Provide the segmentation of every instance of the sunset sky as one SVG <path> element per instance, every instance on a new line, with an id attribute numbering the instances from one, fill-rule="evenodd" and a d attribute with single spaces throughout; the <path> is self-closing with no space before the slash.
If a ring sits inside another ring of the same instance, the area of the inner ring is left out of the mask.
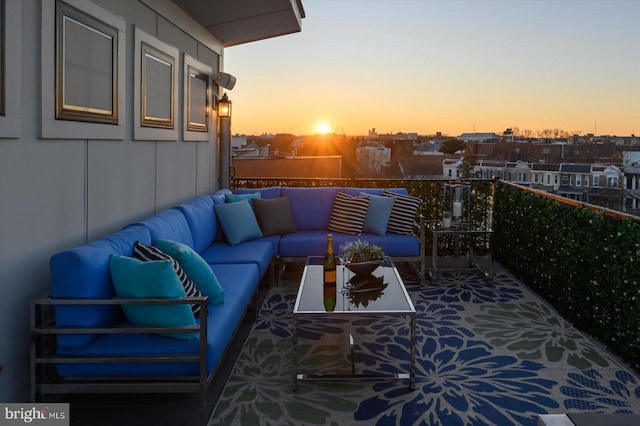
<path id="1" fill-rule="evenodd" d="M 565 1 L 537 0 L 466 1 L 446 0 L 303 0 L 306 15 L 301 33 L 226 48 L 224 70 L 237 77 L 237 85 L 228 95 L 233 102 L 232 132 L 249 134 L 274 133 L 314 134 L 322 123 L 334 132 L 363 136 L 373 127 L 379 133 L 412 132 L 427 134 L 438 132 L 454 136 L 464 132 L 501 132 L 510 126 L 535 131 L 557 127 L 566 131 L 626 136 L 640 131 L 640 0 L 595 0 Z"/>

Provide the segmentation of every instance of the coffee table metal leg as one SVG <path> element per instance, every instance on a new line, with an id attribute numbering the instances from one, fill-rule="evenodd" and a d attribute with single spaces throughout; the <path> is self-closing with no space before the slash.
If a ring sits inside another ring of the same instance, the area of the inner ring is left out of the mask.
<path id="1" fill-rule="evenodd" d="M 351 372 L 352 376 L 355 376 L 355 345 L 353 335 L 350 329 L 349 336 L 349 341 L 351 357 Z"/>
<path id="2" fill-rule="evenodd" d="M 297 381 L 298 377 L 297 372 L 297 316 L 293 314 L 293 322 L 292 343 L 292 347 L 293 377 L 292 388 L 294 391 L 297 390 Z"/>
<path id="3" fill-rule="evenodd" d="M 411 316 L 411 322 L 410 355 L 411 359 L 410 360 L 410 389 L 413 390 L 415 389 L 415 371 L 416 349 L 416 318 L 415 314 Z"/>

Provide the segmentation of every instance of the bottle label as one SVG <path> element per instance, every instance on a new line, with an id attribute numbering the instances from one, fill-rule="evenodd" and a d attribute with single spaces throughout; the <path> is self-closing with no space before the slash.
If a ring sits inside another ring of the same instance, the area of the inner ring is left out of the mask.
<path id="1" fill-rule="evenodd" d="M 324 273 L 324 282 L 327 283 L 335 283 L 337 280 L 337 275 L 336 270 L 325 270 Z"/>

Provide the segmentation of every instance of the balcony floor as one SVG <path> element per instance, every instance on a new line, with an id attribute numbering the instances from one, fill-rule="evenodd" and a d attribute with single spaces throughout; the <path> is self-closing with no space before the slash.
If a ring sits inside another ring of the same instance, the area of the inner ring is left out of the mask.
<path id="1" fill-rule="evenodd" d="M 138 426 L 155 425 L 197 425 L 197 399 L 195 395 L 130 395 L 85 395 L 61 398 L 56 401 L 71 402 L 71 424 L 81 426 L 134 425 Z M 253 321 L 245 319 L 228 351 L 208 394 L 208 401 L 211 408 L 215 407 L 233 371 L 234 366 L 241 355 L 246 340 L 252 331 Z M 632 371 L 609 354 L 614 363 L 618 363 L 631 373 L 631 380 L 637 396 L 630 395 L 624 402 L 630 404 L 617 411 L 610 407 L 573 407 L 565 408 L 566 401 L 557 401 L 557 407 L 548 409 L 548 413 L 561 413 L 567 411 L 587 411 L 604 413 L 625 412 L 640 414 L 640 381 Z M 446 306 L 440 306 L 435 302 L 423 305 L 427 321 L 438 316 L 452 316 L 452 311 Z M 428 404 L 429 398 L 424 397 L 427 389 L 424 383 L 432 379 L 418 368 L 419 382 L 415 393 L 419 396 L 415 398 L 421 404 Z M 285 286 L 295 286 L 301 277 L 302 269 L 301 265 L 291 265 L 285 272 Z M 594 364 L 593 368 L 586 368 L 584 377 L 575 374 L 574 390 L 588 392 L 595 389 L 580 389 L 580 380 L 586 381 L 589 374 L 597 374 L 599 366 Z M 411 292 L 424 292 L 412 280 L 409 268 L 404 265 L 398 266 Z M 485 334 L 476 338 L 476 344 L 484 348 L 495 344 L 495 336 L 491 337 L 492 330 L 487 329 Z M 456 294 L 444 295 L 453 304 L 463 304 L 468 295 L 463 289 Z M 263 282 L 260 289 L 261 301 L 267 296 L 268 286 Z M 475 324 L 474 332 L 491 326 L 490 319 L 484 324 Z M 443 331 L 441 338 L 455 337 L 456 331 Z M 566 334 L 566 324 L 559 324 L 558 335 Z M 472 416 L 474 408 L 479 412 L 487 408 L 480 405 L 469 407 Z M 506 273 L 499 265 L 495 265 L 496 273 L 505 277 Z M 513 374 L 515 370 L 501 371 L 496 366 L 496 374 Z M 605 353 L 607 349 L 586 338 L 586 340 Z M 455 344 L 443 342 L 443 346 L 450 345 L 452 354 L 456 352 Z M 237 424 L 237 421 L 221 420 L 220 424 Z M 540 368 L 544 368 L 544 357 L 534 360 L 541 364 Z M 563 371 L 570 371 L 574 366 L 568 365 L 559 369 Z M 497 300 L 485 300 L 486 305 L 501 302 Z M 217 410 L 224 412 L 225 405 L 229 407 L 229 400 Z M 514 393 L 526 394 L 529 390 L 521 389 Z M 534 345 L 536 345 L 534 333 L 529 336 Z M 516 362 L 524 364 L 530 361 L 520 359 Z M 461 259 L 449 259 L 457 265 Z M 476 315 L 476 319 L 482 323 L 482 315 Z M 612 400 L 619 395 L 605 395 Z M 251 391 L 254 384 L 247 384 L 247 389 Z M 521 330 L 522 336 L 527 336 L 527 330 Z M 500 356 L 507 357 L 509 353 L 503 351 Z M 535 315 L 536 312 L 532 311 L 523 315 Z M 460 374 L 473 375 L 469 370 Z M 371 424 L 375 419 L 371 420 L 361 424 Z M 307 388 L 315 383 L 304 383 Z M 446 401 L 446 395 L 437 401 Z M 478 364 L 474 368 L 487 368 Z M 431 390 L 434 394 L 438 391 L 433 387 Z M 563 362 L 573 363 L 566 358 Z M 458 348 L 458 353 L 465 349 Z M 471 364 L 464 368 L 472 368 Z M 514 385 L 508 382 L 506 386 Z M 440 362 L 447 362 L 440 358 Z M 428 339 L 427 335 L 421 337 Z"/>

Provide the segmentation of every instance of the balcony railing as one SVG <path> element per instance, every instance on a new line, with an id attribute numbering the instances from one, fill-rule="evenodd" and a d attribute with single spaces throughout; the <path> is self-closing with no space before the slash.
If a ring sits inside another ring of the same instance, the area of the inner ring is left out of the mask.
<path id="1" fill-rule="evenodd" d="M 496 185 L 492 247 L 494 256 L 499 263 L 553 305 L 563 317 L 585 332 L 595 337 L 640 372 L 640 224 L 637 217 L 552 195 L 501 181 Z"/>

